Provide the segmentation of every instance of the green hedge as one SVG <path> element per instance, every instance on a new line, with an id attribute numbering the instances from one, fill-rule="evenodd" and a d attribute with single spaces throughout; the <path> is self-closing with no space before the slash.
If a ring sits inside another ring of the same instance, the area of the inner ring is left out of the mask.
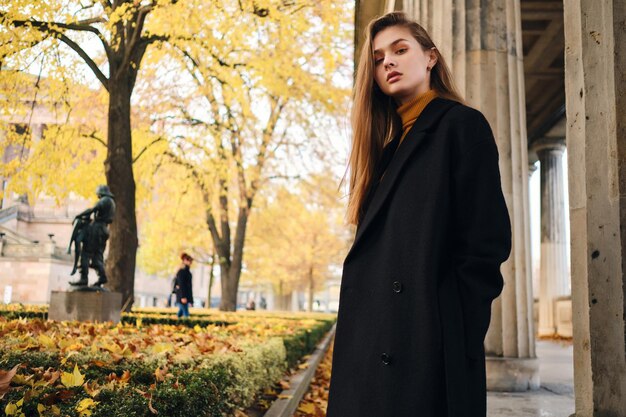
<path id="1" fill-rule="evenodd" d="M 242 352 L 232 352 L 195 358 L 191 362 L 171 364 L 167 371 L 174 376 L 162 381 L 156 381 L 155 369 L 163 365 L 156 360 L 125 359 L 115 362 L 100 354 L 85 350 L 64 358 L 54 353 L 27 351 L 0 351 L 0 369 L 9 369 L 18 364 L 26 365 L 19 372 L 22 376 L 48 370 L 71 372 L 76 363 L 87 381 L 95 381 L 105 386 L 92 400 L 99 402 L 90 411 L 94 417 L 116 417 L 153 416 L 150 407 L 158 411 L 159 415 L 171 417 L 186 416 L 217 416 L 232 415 L 234 408 L 246 408 L 254 399 L 256 394 L 271 386 L 282 377 L 288 367 L 294 367 L 303 356 L 309 354 L 333 325 L 335 318 L 315 318 L 316 325 L 309 329 L 300 329 L 294 334 L 278 335 L 258 345 L 246 345 Z M 91 398 L 83 387 L 67 389 L 60 387 L 58 381 L 52 386 L 39 384 L 29 387 L 21 384 L 8 392 L 0 402 L 0 412 L 6 410 L 6 406 L 24 399 L 23 405 L 15 415 L 22 413 L 26 416 L 53 415 L 50 407 L 44 409 L 41 415 L 37 408 L 53 404 L 59 407 L 62 416 L 80 417 L 77 405 L 83 400 Z M 135 324 L 140 317 L 142 325 L 159 324 L 185 325 L 190 327 L 214 324 L 228 326 L 237 321 L 211 320 L 207 315 L 181 320 L 166 316 L 162 317 L 133 313 L 124 316 L 123 322 Z M 46 319 L 47 313 L 43 311 L 0 310 L 0 316 L 10 319 Z M 131 373 L 127 385 L 106 388 L 107 377 L 112 374 L 120 376 L 127 370 Z M 247 316 L 241 315 L 240 320 L 245 321 Z"/>
<path id="2" fill-rule="evenodd" d="M 293 335 L 282 336 L 287 353 L 287 361 L 290 368 L 294 366 L 302 357 L 312 352 L 316 346 L 330 329 L 334 323 L 334 321 L 320 321 L 320 325 L 310 330 L 302 330 Z"/>
<path id="3" fill-rule="evenodd" d="M 261 345 L 248 346 L 243 352 L 209 356 L 200 360 L 193 368 L 178 367 L 168 370 L 173 376 L 161 382 L 155 382 L 154 370 L 157 365 L 135 361 L 100 367 L 92 366 L 83 370 L 86 381 L 98 381 L 102 383 L 110 373 L 115 372 L 118 376 L 125 370 L 130 370 L 131 378 L 127 385 L 114 390 L 104 389 L 93 398 L 98 403 L 92 410 L 92 417 L 146 417 L 155 415 L 150 411 L 149 405 L 161 415 L 170 417 L 207 416 L 221 416 L 239 407 L 248 407 L 254 400 L 255 394 L 269 387 L 283 375 L 286 369 L 286 351 L 281 338 L 274 338 Z M 22 387 L 9 391 L 2 400 L 3 409 L 10 403 L 16 403 L 27 394 L 20 411 L 27 416 L 38 416 L 38 404 L 50 404 L 52 399 L 60 399 L 53 403 L 61 409 L 61 415 L 78 417 L 77 405 L 82 400 L 90 397 L 82 387 L 68 389 L 48 386 L 28 388 Z M 6 369 L 20 363 L 28 363 L 30 368 L 59 369 L 71 372 L 74 363 L 87 364 L 94 359 L 84 354 L 74 355 L 71 360 L 62 365 L 58 357 L 45 353 L 25 352 L 21 354 L 13 352 L 5 352 L 0 358 L 0 368 Z M 151 390 L 150 384 L 155 384 Z"/>
<path id="4" fill-rule="evenodd" d="M 135 325 L 140 318 L 143 325 L 159 324 L 157 325 L 180 325 L 192 328 L 197 325 L 202 327 L 210 325 L 225 326 L 236 323 L 232 321 L 214 320 L 204 317 L 190 317 L 182 319 L 164 316 L 164 317 L 141 316 L 137 315 L 129 315 L 123 314 L 121 318 L 121 322 Z"/>

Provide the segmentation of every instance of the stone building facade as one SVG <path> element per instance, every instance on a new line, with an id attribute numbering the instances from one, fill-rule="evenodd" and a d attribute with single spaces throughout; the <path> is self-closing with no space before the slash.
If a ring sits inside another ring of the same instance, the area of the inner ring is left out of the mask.
<path id="1" fill-rule="evenodd" d="M 485 340 L 489 389 L 520 390 L 538 387 L 538 376 L 535 349 L 535 334 L 548 335 L 571 331 L 563 326 L 571 316 L 573 328 L 576 411 L 578 417 L 626 415 L 626 293 L 624 254 L 626 250 L 626 72 L 626 0 L 357 0 L 355 19 L 356 61 L 363 41 L 366 25 L 373 18 L 393 10 L 402 10 L 418 20 L 428 31 L 450 65 L 457 84 L 469 104 L 483 112 L 492 126 L 499 149 L 503 189 L 512 220 L 513 246 L 511 257 L 501 268 L 506 281 L 502 295 L 493 305 L 491 326 Z M 533 323 L 533 301 L 530 259 L 528 178 L 537 160 L 541 167 L 541 262 L 539 282 L 537 330 Z M 570 242 L 566 238 L 565 212 L 568 208 L 564 196 L 562 155 L 566 146 L 568 159 Z M 567 264 L 567 246 L 571 250 L 571 266 Z"/>

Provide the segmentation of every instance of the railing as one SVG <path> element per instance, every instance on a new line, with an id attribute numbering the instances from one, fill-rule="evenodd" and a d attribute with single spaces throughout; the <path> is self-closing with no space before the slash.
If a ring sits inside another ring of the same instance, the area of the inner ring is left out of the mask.
<path id="1" fill-rule="evenodd" d="M 57 246 L 52 243 L 48 243 L 38 244 L 39 243 L 24 244 L 4 242 L 2 246 L 2 252 L 1 256 L 8 257 L 23 258 L 27 257 L 44 258 L 52 258 L 67 261 L 73 261 L 73 255 L 67 253 L 65 249 Z"/>
<path id="2" fill-rule="evenodd" d="M 5 209 L 0 209 L 0 224 L 12 219 L 18 217 L 19 206 L 13 206 L 12 207 L 4 208 Z"/>

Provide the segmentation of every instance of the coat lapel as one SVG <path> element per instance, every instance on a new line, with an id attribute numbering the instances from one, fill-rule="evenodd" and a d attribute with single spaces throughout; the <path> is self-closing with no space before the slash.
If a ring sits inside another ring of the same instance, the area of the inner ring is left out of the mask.
<path id="1" fill-rule="evenodd" d="M 412 154 L 420 147 L 426 137 L 427 131 L 434 126 L 447 111 L 457 103 L 453 101 L 437 98 L 427 105 L 423 112 L 409 131 L 400 145 L 395 145 L 392 141 L 389 145 L 393 148 L 398 147 L 388 163 L 382 179 L 379 184 L 372 189 L 372 195 L 369 196 L 369 203 L 364 217 L 357 229 L 354 242 L 346 258 L 347 259 L 358 244 L 365 232 L 374 220 L 386 201 L 400 176 L 402 169 L 409 159 Z M 380 178 L 384 165 L 377 173 L 378 175 L 374 178 Z M 396 142 L 399 138 L 394 139 Z"/>

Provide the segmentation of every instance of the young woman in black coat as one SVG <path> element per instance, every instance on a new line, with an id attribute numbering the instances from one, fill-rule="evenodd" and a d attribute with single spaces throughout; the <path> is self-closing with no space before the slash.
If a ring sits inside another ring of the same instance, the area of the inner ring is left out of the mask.
<path id="1" fill-rule="evenodd" d="M 352 124 L 354 137 L 350 159 L 350 195 L 347 219 L 358 226 L 355 239 L 344 263 L 327 417 L 484 417 L 486 413 L 486 388 L 484 339 L 490 320 L 491 303 L 501 292 L 503 285 L 500 266 L 508 257 L 511 249 L 511 229 L 506 203 L 501 189 L 497 148 L 490 126 L 480 112 L 464 105 L 453 85 L 452 78 L 443 58 L 424 29 L 401 13 L 391 13 L 371 22 L 360 58 L 355 85 Z"/>

